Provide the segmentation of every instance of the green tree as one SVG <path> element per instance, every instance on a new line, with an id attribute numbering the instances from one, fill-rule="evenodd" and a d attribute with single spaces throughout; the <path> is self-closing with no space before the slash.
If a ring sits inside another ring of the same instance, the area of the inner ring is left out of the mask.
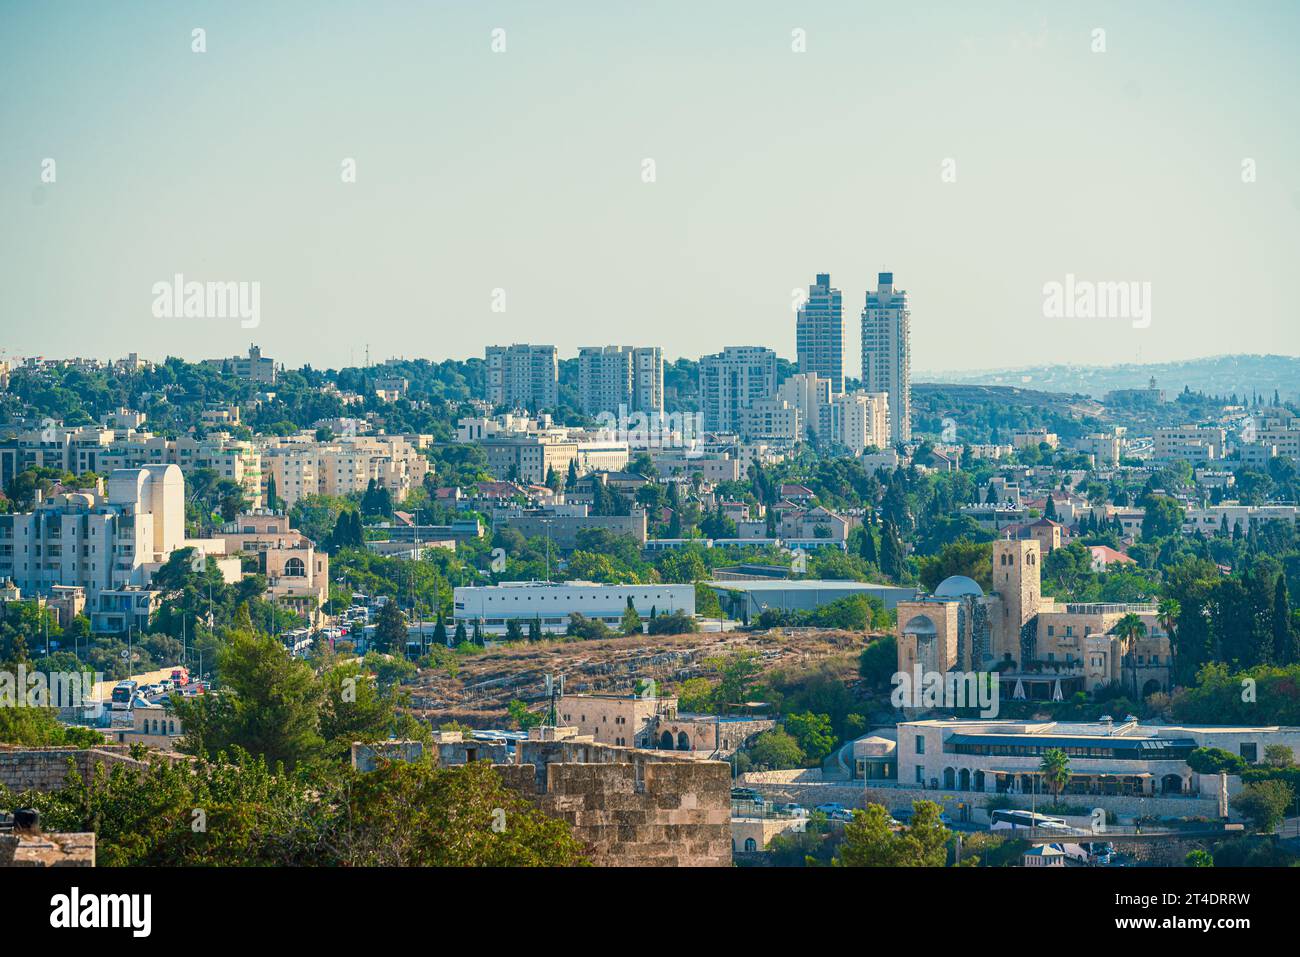
<path id="1" fill-rule="evenodd" d="M 525 703 L 519 699 L 512 699 L 507 706 L 509 716 L 517 729 L 525 731 L 542 723 L 544 719 L 544 715 L 530 711 Z"/>
<path id="2" fill-rule="evenodd" d="M 376 627 L 374 635 L 374 648 L 382 653 L 403 654 L 405 650 L 407 635 L 407 627 L 405 617 L 395 600 L 390 598 L 380 609 L 376 619 Z"/>
<path id="3" fill-rule="evenodd" d="M 759 735 L 749 750 L 750 759 L 756 768 L 770 770 L 781 770 L 800 767 L 805 763 L 805 755 L 794 737 L 780 728 L 774 728 Z"/>
<path id="4" fill-rule="evenodd" d="M 238 630 L 219 655 L 222 686 L 219 691 L 189 699 L 174 699 L 173 705 L 186 731 L 181 746 L 188 753 L 212 757 L 237 745 L 272 766 L 282 761 L 288 768 L 319 752 L 323 742 L 319 732 L 323 690 L 309 664 L 294 657 L 274 638 Z"/>
<path id="5" fill-rule="evenodd" d="M 794 736 L 808 763 L 813 764 L 819 763 L 831 753 L 837 741 L 829 715 L 808 712 L 800 714 L 788 714 L 782 720 L 782 724 L 787 732 Z"/>
<path id="6" fill-rule="evenodd" d="M 622 633 L 627 636 L 641 634 L 643 630 L 642 621 L 634 606 L 632 597 L 628 595 L 626 607 L 622 617 L 621 628 Z"/>
<path id="7" fill-rule="evenodd" d="M 1050 788 L 1054 802 L 1058 799 L 1060 792 L 1068 784 L 1071 777 L 1070 762 L 1068 755 L 1061 749 L 1052 747 L 1044 752 L 1041 760 L 1039 769 L 1044 781 Z"/>
<path id="8" fill-rule="evenodd" d="M 1230 802 L 1233 808 L 1250 822 L 1258 833 L 1273 833 L 1282 821 L 1288 808 L 1292 805 L 1295 795 L 1291 786 L 1280 780 L 1249 782 Z"/>

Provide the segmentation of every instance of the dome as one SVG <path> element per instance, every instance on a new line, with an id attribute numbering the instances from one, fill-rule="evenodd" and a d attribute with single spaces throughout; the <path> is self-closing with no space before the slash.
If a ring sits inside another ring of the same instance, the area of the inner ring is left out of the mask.
<path id="1" fill-rule="evenodd" d="M 955 575 L 947 578 L 939 584 L 934 593 L 935 598 L 958 598 L 967 596 L 982 597 L 984 593 L 980 585 L 972 579 L 965 576 Z"/>

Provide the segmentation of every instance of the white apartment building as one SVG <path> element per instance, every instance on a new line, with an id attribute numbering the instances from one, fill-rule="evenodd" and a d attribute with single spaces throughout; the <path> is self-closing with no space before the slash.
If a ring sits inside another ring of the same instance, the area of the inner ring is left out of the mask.
<path id="1" fill-rule="evenodd" d="M 831 379 L 811 372 L 792 375 L 781 383 L 776 396 L 798 409 L 803 433 L 798 437 L 804 441 L 811 435 L 824 441 L 831 433 Z"/>
<path id="2" fill-rule="evenodd" d="M 740 410 L 740 432 L 745 438 L 790 443 L 800 440 L 804 435 L 803 421 L 799 410 L 789 402 L 779 397 L 754 400 L 748 407 Z"/>
<path id="3" fill-rule="evenodd" d="M 511 620 L 516 620 L 526 633 L 530 622 L 540 619 L 542 632 L 560 633 L 568 626 L 570 614 L 578 613 L 587 618 L 601 620 L 614 629 L 618 628 L 630 600 L 644 622 L 653 615 L 681 611 L 693 617 L 695 613 L 695 586 L 690 584 L 612 585 L 575 581 L 558 584 L 534 582 L 506 582 L 496 586 L 458 587 L 454 589 L 454 611 L 451 627 L 463 622 L 470 632 L 477 623 L 484 635 L 504 635 Z"/>
<path id="4" fill-rule="evenodd" d="M 26 594 L 49 595 L 60 585 L 84 589 L 91 619 L 97 630 L 115 630 L 129 621 L 138 628 L 156 605 L 147 589 L 154 573 L 176 549 L 185 547 L 184 481 L 178 466 L 160 464 L 111 472 L 104 494 L 96 491 L 63 493 L 38 501 L 32 512 L 0 515 L 0 580 L 9 579 Z"/>
<path id="5" fill-rule="evenodd" d="M 739 432 L 741 427 L 741 410 L 748 408 L 753 402 L 770 397 L 776 392 L 776 353 L 771 349 L 755 346 L 728 346 L 721 353 L 703 356 L 699 364 L 700 386 L 700 401 L 704 430 L 712 432 Z"/>
<path id="6" fill-rule="evenodd" d="M 891 444 L 889 402 L 888 394 L 883 392 L 855 392 L 835 395 L 831 402 L 832 420 L 831 439 L 835 444 L 845 447 L 852 455 L 859 455 L 868 448 L 887 449 Z"/>
<path id="7" fill-rule="evenodd" d="M 203 439 L 185 436 L 170 440 L 136 428 L 128 423 L 138 421 L 137 415 L 116 414 L 105 417 L 110 426 L 71 428 L 56 426 L 21 433 L 0 446 L 0 483 L 7 484 L 18 472 L 37 467 L 55 468 L 79 475 L 88 472 L 107 474 L 117 469 L 134 469 L 149 465 L 176 464 L 187 475 L 198 469 L 210 469 L 220 477 L 240 484 L 252 507 L 262 506 L 261 457 L 253 443 L 233 438 L 224 432 L 214 433 Z"/>
<path id="8" fill-rule="evenodd" d="M 1261 466 L 1266 465 L 1269 458 L 1282 457 L 1300 462 L 1300 422 L 1290 410 L 1283 408 L 1272 408 L 1247 418 L 1239 434 L 1239 446 L 1243 464 Z"/>
<path id="9" fill-rule="evenodd" d="M 1199 529 L 1205 536 L 1211 536 L 1222 529 L 1225 518 L 1229 532 L 1236 528 L 1245 534 L 1252 525 L 1273 521 L 1282 521 L 1294 524 L 1300 507 L 1286 504 L 1255 506 L 1244 505 L 1234 502 L 1226 502 L 1219 505 L 1187 509 L 1184 515 L 1183 532 L 1190 535 Z"/>
<path id="10" fill-rule="evenodd" d="M 522 408 L 535 410 L 553 407 L 558 404 L 558 361 L 555 345 L 514 344 L 509 346 L 489 346 L 486 350 L 487 380 L 487 398 L 493 407 Z"/>
<path id="11" fill-rule="evenodd" d="M 594 346 L 579 348 L 579 399 L 582 410 L 591 416 L 606 413 L 616 416 L 625 408 L 628 412 L 662 413 L 664 407 L 663 366 L 662 350 L 658 347 Z"/>
<path id="12" fill-rule="evenodd" d="M 1226 432 L 1222 427 L 1185 425 L 1183 426 L 1157 428 L 1154 433 L 1152 457 L 1155 462 L 1166 462 L 1185 461 L 1195 465 L 1224 458 Z"/>
<path id="13" fill-rule="evenodd" d="M 1073 449 L 1086 454 L 1094 456 L 1094 462 L 1097 467 L 1117 467 L 1121 458 L 1122 443 L 1121 438 L 1122 430 L 1113 430 L 1109 432 L 1088 434 L 1073 441 Z"/>
<path id="14" fill-rule="evenodd" d="M 887 392 L 891 419 L 891 444 L 911 441 L 910 362 L 910 313 L 906 291 L 894 289 L 892 272 L 880 272 L 878 276 L 878 287 L 874 292 L 868 291 L 862 315 L 862 385 L 867 392 Z"/>
<path id="15" fill-rule="evenodd" d="M 843 361 L 844 330 L 841 291 L 831 286 L 830 274 L 817 274 L 815 283 L 809 286 L 807 300 L 798 308 L 796 323 L 796 348 L 799 372 L 815 374 L 829 379 L 832 393 L 842 392 L 844 388 Z"/>

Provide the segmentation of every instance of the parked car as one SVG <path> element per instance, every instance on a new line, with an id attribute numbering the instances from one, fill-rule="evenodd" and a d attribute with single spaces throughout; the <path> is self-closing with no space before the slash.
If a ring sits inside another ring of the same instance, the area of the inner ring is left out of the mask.
<path id="1" fill-rule="evenodd" d="M 809 817 L 809 813 L 806 808 L 796 803 L 790 802 L 776 805 L 774 809 L 776 813 L 792 817 L 801 818 L 805 818 Z"/>
<path id="2" fill-rule="evenodd" d="M 821 803 L 815 807 L 816 811 L 830 815 L 836 812 L 846 810 L 842 804 L 835 802 Z"/>
<path id="3" fill-rule="evenodd" d="M 1114 845 L 1109 842 L 1093 841 L 1095 842 L 1085 842 L 1081 845 L 1088 852 L 1090 863 L 1103 866 L 1111 864 L 1114 853 Z"/>

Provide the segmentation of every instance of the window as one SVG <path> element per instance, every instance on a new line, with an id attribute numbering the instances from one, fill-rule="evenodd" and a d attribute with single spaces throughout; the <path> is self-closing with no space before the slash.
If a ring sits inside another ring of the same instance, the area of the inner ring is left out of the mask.
<path id="1" fill-rule="evenodd" d="M 1242 743 L 1240 746 L 1240 754 L 1242 758 L 1251 763 L 1257 762 L 1257 744 L 1253 743 Z"/>
<path id="2" fill-rule="evenodd" d="M 919 755 L 925 753 L 925 740 L 923 736 L 917 734 L 916 739 L 916 753 Z"/>

